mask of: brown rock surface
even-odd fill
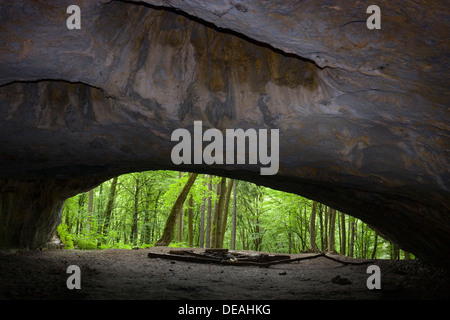
[[[208,1],[189,1],[147,1],[149,5],[128,2],[78,1],[83,17],[81,30],[67,30],[66,25],[68,1],[1,1],[0,8],[0,219],[3,230],[0,245],[4,247],[39,247],[49,238],[60,217],[61,202],[69,196],[85,190],[115,175],[139,170],[168,169],[214,173],[251,181],[308,197],[360,218],[376,228],[403,248],[432,263],[450,265],[449,162],[450,155],[448,47],[449,7],[438,1],[409,3],[381,0],[382,30],[366,29],[366,4],[358,1]],[[172,130],[179,128],[192,129],[194,120],[202,120],[205,128],[263,128],[280,130],[280,170],[276,176],[260,176],[256,165],[174,166],[169,154],[175,143],[170,141]],[[13,216],[19,226],[2,224]],[[30,184],[42,186],[29,193]]]

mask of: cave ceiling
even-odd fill
[[[177,0],[157,1],[77,1],[81,14],[81,29],[68,29],[66,22],[70,15],[66,10],[72,1],[1,1],[0,9],[0,189],[4,194],[18,190],[29,195],[36,184],[47,190],[41,194],[34,193],[29,197],[48,197],[45,214],[56,217],[41,232],[52,233],[63,200],[116,175],[141,170],[164,169],[209,173],[242,179],[305,196],[362,219],[407,250],[433,263],[442,263],[441,255],[450,253],[449,173],[450,141],[449,41],[450,9],[443,1],[376,1],[381,10],[381,29],[367,28],[367,3],[362,1],[224,1]],[[223,132],[229,128],[279,130],[279,168],[275,175],[261,176],[259,166],[250,164],[174,164],[170,154],[175,144],[171,139],[172,132],[180,127],[193,131],[194,121],[202,121],[204,129],[217,128]],[[12,205],[0,219],[14,215]]]

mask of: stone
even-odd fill
[[[43,1],[1,1],[0,66],[0,248],[40,247],[50,240],[61,217],[61,208],[65,199],[120,174],[142,170],[165,169],[210,173],[241,179],[308,197],[365,221],[405,250],[430,263],[449,266],[450,242],[450,165],[448,42],[446,36],[449,26],[450,8],[438,2],[425,1],[403,5],[389,1],[378,1],[381,12],[381,29],[368,30],[366,4],[346,1],[224,1],[175,0],[134,2],[77,1],[81,11],[81,29],[67,29],[67,6],[55,0]],[[279,129],[279,172],[272,176],[260,176],[260,166],[251,164],[174,165],[170,156],[175,143],[170,138],[174,129],[185,128],[192,133],[194,121],[202,121],[204,129]]]

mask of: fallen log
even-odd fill
[[[210,250],[208,254],[196,253],[191,250],[172,250],[169,254],[165,253],[158,253],[148,252],[148,258],[155,258],[181,261],[197,263],[209,263],[240,266],[250,266],[267,267],[278,264],[284,264],[323,257],[345,265],[360,265],[370,263],[373,261],[354,262],[348,261],[344,261],[328,256],[324,252],[316,255],[296,258],[291,258],[287,255],[248,254],[238,253],[233,253],[223,250],[220,255],[212,255]]]

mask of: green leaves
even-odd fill
[[[108,229],[104,231],[105,213],[110,194],[111,180],[105,182],[93,190],[93,200],[88,200],[88,193],[80,194],[67,200],[63,209],[62,223],[58,228],[59,234],[67,249],[76,248],[83,249],[126,248],[130,249],[135,246],[146,247],[153,245],[162,234],[166,220],[180,192],[188,178],[188,173],[180,173],[172,171],[149,171],[122,175],[118,180]],[[293,194],[275,190],[240,180],[237,186],[237,213],[236,250],[257,250],[286,253],[298,253],[309,249],[310,244],[312,200]],[[378,257],[390,257],[393,245],[380,237],[375,237],[375,232],[362,222],[348,215],[344,220],[345,230],[342,231],[342,220],[337,220],[335,227],[335,248],[341,248],[340,241],[353,256],[370,258],[373,253]],[[218,199],[215,186],[221,181],[221,177],[212,176],[212,190],[208,192],[209,175],[199,174],[192,187],[187,198],[193,197],[192,217],[193,246],[199,246],[202,198],[211,197],[212,211]],[[330,225],[329,213],[326,206],[318,204],[315,219],[315,231],[312,235],[320,250],[326,250],[328,244]],[[228,211],[223,246],[229,248],[231,243],[231,216],[233,208],[231,199]],[[188,242],[188,217],[183,211],[183,242],[172,241],[171,246],[186,246]],[[92,212],[88,214],[89,201],[93,201]],[[206,217],[203,222],[203,231],[207,227]],[[184,202],[184,210],[188,205],[188,201]]]

